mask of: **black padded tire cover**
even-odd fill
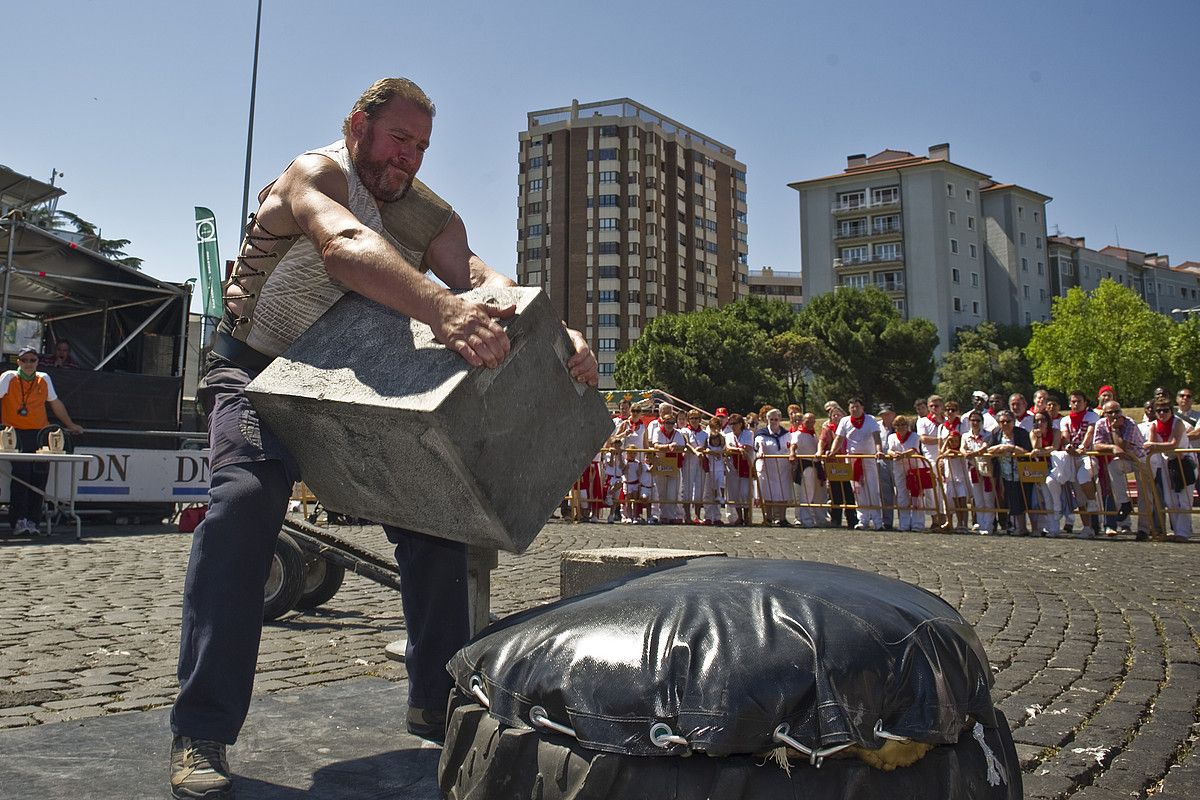
[[[877,730],[929,744],[953,744],[970,718],[996,728],[990,691],[992,675],[983,647],[971,626],[946,601],[919,587],[877,574],[818,562],[708,557],[642,575],[506,618],[484,630],[453,657],[448,667],[461,694],[471,697],[475,683],[488,700],[490,713],[512,727],[529,727],[534,708],[544,710],[546,719],[573,729],[579,742],[592,749],[635,756],[678,756],[689,749],[717,756],[760,753],[774,746],[773,732],[783,723],[804,747],[824,749],[850,743],[877,750],[884,742]],[[652,732],[663,724],[688,743],[656,744]]]
[[[503,725],[473,700],[456,692],[451,699],[447,734],[439,765],[439,786],[444,797],[454,800],[512,799],[565,800],[738,800],[742,798],[803,798],[813,800],[1019,800],[1023,797],[1022,778],[1008,724],[1000,710],[994,711],[998,726],[981,730],[990,755],[970,732],[963,733],[956,744],[938,746],[913,765],[885,772],[853,758],[827,758],[818,769],[804,762],[791,765],[790,774],[774,763],[746,755],[710,757],[701,753],[686,757],[649,758],[590,750],[565,736]]]

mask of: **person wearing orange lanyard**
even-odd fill
[[[28,453],[36,452],[39,444],[39,433],[49,425],[47,405],[67,430],[74,434],[81,434],[83,429],[72,420],[65,406],[58,398],[50,377],[37,369],[39,362],[38,349],[24,346],[18,353],[18,369],[5,371],[0,376],[0,423],[15,428],[19,450]],[[17,535],[37,535],[43,496],[33,488],[44,490],[49,474],[48,465],[28,462],[13,462],[10,489],[9,519],[13,533]]]

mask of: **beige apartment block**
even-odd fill
[[[803,302],[802,273],[798,271],[779,270],[769,266],[750,270],[748,288],[750,296],[759,297],[787,302],[797,313],[801,309]]]
[[[875,286],[888,293],[899,312],[910,318],[925,318],[935,323],[940,335],[939,355],[952,346],[955,331],[988,320],[1003,324],[1022,324],[1048,318],[1052,293],[1046,256],[1045,205],[1052,198],[1014,184],[1000,184],[985,173],[950,161],[950,144],[931,146],[925,156],[889,149],[869,157],[862,154],[849,156],[843,172],[789,184],[799,195],[802,282],[808,299],[847,286]]]
[[[1113,246],[1106,246],[1098,250],[1087,248],[1084,237],[1055,235],[1049,238],[1048,253],[1054,294],[1064,296],[1071,288],[1078,287],[1090,292],[1104,279],[1112,280],[1136,291],[1151,308],[1179,320],[1187,314],[1200,312],[1200,263],[1189,261],[1171,267],[1168,255]]]
[[[725,304],[747,294],[748,274],[746,168],[732,148],[626,97],[528,112],[528,128],[519,134],[517,277],[521,285],[543,287],[565,322],[583,332],[598,356],[602,388],[611,388],[616,355],[637,339],[644,325],[659,314],[690,311]]]

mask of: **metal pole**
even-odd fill
[[[250,180],[254,118],[261,24],[262,8],[262,0],[258,0],[254,51],[247,137],[243,198],[241,213],[241,225],[245,227],[248,215],[248,200],[250,189]]]
[[[18,224],[15,219],[10,219],[8,223],[8,232],[9,236],[6,260],[4,267],[4,278],[2,306],[0,306],[0,353],[2,353],[2,343],[3,335],[7,325],[10,287],[16,230]]]

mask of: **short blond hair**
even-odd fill
[[[345,137],[350,131],[351,119],[356,112],[363,111],[369,120],[391,100],[398,97],[412,103],[427,113],[431,118],[435,116],[436,108],[428,96],[417,84],[406,78],[386,78],[377,81],[365,90],[355,103],[350,113],[344,120],[342,131]]]

